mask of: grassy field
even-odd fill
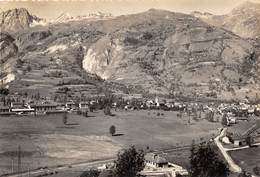
[[[259,167],[260,163],[260,147],[255,147],[253,148],[245,149],[237,151],[234,151],[230,152],[230,154],[234,161],[245,170],[254,174],[253,171],[253,169],[257,164]]]
[[[0,117],[0,165],[1,173],[11,172],[13,162],[14,172],[17,167],[17,156],[18,146],[21,146],[22,162],[23,169],[58,165],[112,157],[122,148],[127,147],[131,145],[135,145],[140,148],[145,148],[148,146],[154,150],[174,147],[175,146],[189,145],[193,139],[199,142],[201,138],[210,138],[214,135],[218,134],[217,128],[221,126],[217,123],[213,123],[203,120],[196,122],[188,123],[188,118],[184,116],[182,119],[177,117],[175,112],[167,112],[159,111],[165,115],[157,116],[157,111],[142,111],[120,112],[115,112],[115,117],[105,116],[102,111],[91,113],[88,118],[72,114],[69,115],[68,124],[64,126],[62,114],[58,116],[20,117]],[[113,136],[109,135],[109,127],[115,124],[117,131],[117,136]]]

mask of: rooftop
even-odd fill
[[[145,160],[148,161],[153,162],[158,164],[167,163],[169,162],[163,157],[160,157],[159,155],[152,153],[147,153],[145,156]]]
[[[248,122],[241,122],[230,127],[228,127],[228,133],[232,133],[233,138],[241,138],[244,136],[242,135],[248,134],[246,133],[250,131],[249,130],[253,129],[260,133],[260,120],[252,120]]]

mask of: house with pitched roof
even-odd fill
[[[235,125],[228,128],[227,132],[227,136],[232,143],[237,147],[240,146],[247,145],[249,140],[250,140],[251,144],[254,143],[260,142],[260,120],[254,120],[256,121],[244,122],[240,122],[240,123]]]
[[[159,168],[168,167],[168,161],[164,158],[154,153],[147,153],[145,156],[145,161],[147,166],[155,168]]]

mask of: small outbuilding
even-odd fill
[[[159,168],[164,168],[168,167],[168,162],[165,158],[158,155],[154,153],[147,153],[145,156],[145,160],[146,164],[148,167]]]

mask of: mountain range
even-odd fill
[[[146,95],[169,95],[177,97],[209,98],[220,99],[234,99],[255,98],[259,89],[260,43],[257,37],[257,32],[252,32],[248,26],[240,24],[241,28],[245,26],[245,32],[241,35],[232,26],[228,29],[228,23],[209,20],[220,18],[211,14],[196,12],[191,15],[154,9],[141,13],[94,20],[94,21],[82,18],[78,20],[67,21],[40,26],[30,27],[30,22],[42,19],[31,15],[24,9],[16,9],[16,14],[28,16],[20,21],[9,18],[8,22],[1,26],[5,29],[17,26],[23,26],[18,31],[8,34],[7,32],[1,33],[0,45],[1,55],[1,71],[2,83],[9,87],[12,92],[40,92],[44,95],[59,96],[67,91],[70,96],[91,95],[100,94],[105,84],[116,93],[140,93]],[[244,14],[239,9],[245,10],[252,6],[247,3],[233,10],[230,14]],[[256,29],[259,24],[256,20],[253,24]],[[250,39],[246,39],[249,35]]]
[[[244,3],[233,9],[230,13],[223,15],[214,15],[209,13],[193,12],[192,14],[206,22],[212,25],[224,28],[228,30],[233,32],[238,35],[245,38],[253,38],[260,37],[260,3],[255,3],[248,1]]]
[[[58,16],[56,19],[50,20],[50,23],[65,23],[73,21],[78,21],[87,19],[91,20],[104,19],[112,18],[114,16],[110,13],[105,13],[98,11],[96,12],[90,13],[86,15],[77,16],[75,17],[69,14],[70,13],[65,13],[65,12]]]

